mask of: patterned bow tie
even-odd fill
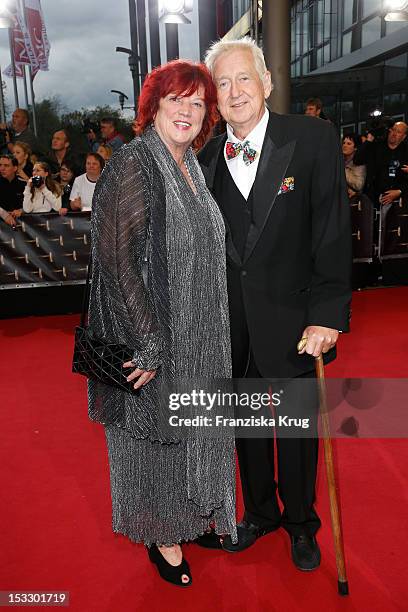
[[[243,160],[245,165],[249,165],[255,160],[257,152],[256,150],[250,147],[249,141],[245,141],[244,143],[236,143],[228,141],[226,144],[226,154],[227,160],[233,159],[241,153],[242,150],[243,154]]]

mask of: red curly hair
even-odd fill
[[[153,122],[159,107],[160,100],[170,93],[186,96],[191,96],[201,85],[204,90],[204,97],[206,112],[201,130],[192,143],[194,149],[199,150],[206,142],[219,118],[217,107],[217,96],[216,89],[206,65],[184,60],[174,60],[156,68],[146,77],[139,99],[138,114],[134,126],[135,134],[140,135]]]

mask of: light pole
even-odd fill
[[[142,87],[143,83],[148,71],[147,58],[146,24],[145,0],[136,0],[137,12],[138,39],[139,47],[140,73],[140,81]]]
[[[159,21],[166,24],[166,41],[167,61],[178,58],[179,54],[178,35],[178,24],[190,24],[191,22],[185,15],[193,11],[193,0],[161,0],[159,3]]]
[[[0,0],[0,28],[4,29],[8,29],[9,42],[11,62],[11,66],[13,74],[13,83],[15,103],[16,109],[19,105],[17,86],[15,70],[14,49],[14,43],[12,30],[14,26],[14,19],[13,15],[9,9],[7,0]],[[0,79],[1,81],[1,74]]]
[[[134,53],[132,49],[127,48],[123,47],[116,47],[116,52],[124,53],[128,55],[128,62],[129,66],[132,76],[133,81],[134,97],[134,108],[136,113],[140,91],[139,80],[139,57]]]
[[[125,109],[130,109],[134,110],[134,107],[124,106],[125,102],[125,100],[128,100],[128,96],[123,92],[119,90],[110,90],[112,94],[113,93],[118,94],[119,102],[120,107],[122,111]]]
[[[129,16],[130,26],[131,50],[123,47],[116,47],[116,51],[127,53],[129,56],[128,61],[133,81],[134,99],[135,113],[137,108],[140,91],[139,74],[140,73],[139,68],[138,41],[137,19],[136,10],[136,4],[135,0],[129,0]]]
[[[149,0],[148,10],[149,16],[149,29],[150,47],[151,67],[154,68],[161,65],[161,61],[160,44],[159,27],[159,23],[158,0]]]

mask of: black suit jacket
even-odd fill
[[[308,355],[298,356],[296,346],[306,325],[318,325],[348,332],[351,295],[351,243],[350,210],[347,196],[343,159],[338,136],[333,126],[323,120],[303,116],[270,114],[253,190],[253,219],[248,234],[244,255],[241,259],[234,245],[231,233],[227,226],[227,268],[232,332],[241,326],[234,320],[235,312],[240,318],[245,312],[251,347],[258,369],[263,377],[291,377],[314,369],[314,359]],[[199,154],[199,160],[209,189],[213,191],[215,173],[226,138],[224,134],[211,140]],[[285,177],[294,188],[280,192]],[[335,349],[325,355],[326,363],[335,357]],[[233,348],[239,340],[232,337]]]

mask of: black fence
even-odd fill
[[[12,289],[82,284],[86,281],[88,261],[90,249],[90,213],[68,213],[65,217],[52,213],[24,215],[19,219],[15,229],[0,221],[0,289]]]

